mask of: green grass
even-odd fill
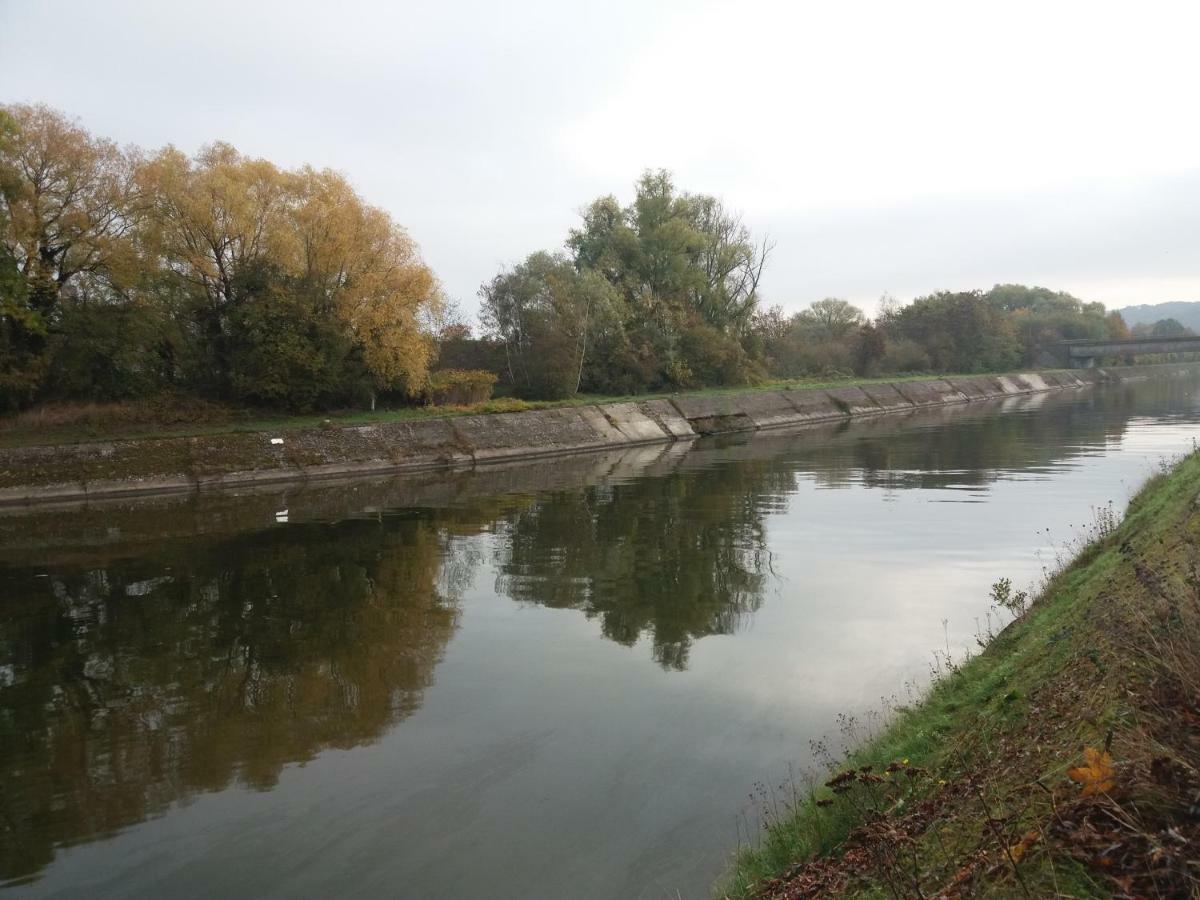
[[[205,406],[205,414],[192,422],[170,410],[164,417],[149,413],[138,416],[124,416],[120,413],[137,404],[78,405],[86,414],[53,416],[56,409],[69,413],[70,407],[48,407],[0,419],[0,447],[70,444],[101,440],[148,440],[157,438],[203,436],[217,434],[296,430],[320,427],[326,421],[345,426],[458,416],[492,411],[498,406],[503,411],[505,397],[472,408],[410,407],[373,410],[349,410],[307,415],[277,415],[250,410]],[[646,400],[687,394],[697,396],[718,396],[785,389],[816,389],[941,378],[978,377],[989,373],[970,375],[944,375],[916,374],[874,377],[825,377],[776,380],[749,387],[711,388],[685,392],[661,392],[638,395],[578,395],[567,400],[522,402],[522,408],[533,409],[572,407],[592,404]]]
[[[1137,580],[1128,556],[1134,546],[1163,556],[1154,566],[1163,572],[1180,551],[1170,549],[1200,490],[1200,457],[1193,453],[1168,474],[1155,477],[1134,497],[1119,527],[1084,544],[1074,561],[1051,579],[1027,613],[997,635],[981,653],[937,680],[917,707],[899,711],[881,735],[852,750],[842,768],[872,767],[877,772],[898,760],[927,770],[930,776],[901,796],[911,807],[975,776],[981,800],[970,794],[948,801],[935,823],[913,844],[914,870],[929,871],[934,884],[924,884],[928,896],[936,892],[938,872],[943,879],[988,840],[992,814],[1003,821],[1011,841],[1049,814],[1049,785],[1069,799],[1077,793],[1064,776],[1084,744],[1100,746],[1115,729],[1119,746],[1135,714],[1122,681],[1138,669],[1126,646],[1114,646],[1114,631],[1112,616],[1138,617]],[[836,857],[850,834],[874,815],[822,786],[800,791],[801,796],[782,813],[769,818],[757,846],[740,851],[718,893],[730,897],[750,897],[804,860]],[[1011,896],[1029,890],[1033,895],[1108,896],[1103,884],[1073,857],[1048,851],[1033,855],[1022,867],[1023,889],[1001,864],[997,883],[978,882],[973,889],[982,895]],[[891,888],[859,870],[852,895],[887,897]],[[1064,696],[1086,698],[1064,707]]]

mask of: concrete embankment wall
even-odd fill
[[[0,505],[29,504],[95,498],[196,491],[300,480],[475,466],[495,462],[692,439],[698,435],[782,427],[1068,388],[1081,388],[1092,384],[1196,373],[1197,366],[1165,365],[878,383],[829,389],[758,391],[722,394],[688,394],[634,402],[279,432],[259,432],[0,449]]]

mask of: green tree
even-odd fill
[[[998,371],[1015,367],[1020,363],[1022,352],[1016,329],[1011,320],[979,291],[964,292],[942,292],[919,298],[894,313],[886,327],[890,338],[909,340],[922,347],[935,370],[965,372]]]
[[[795,323],[817,340],[842,340],[850,336],[864,322],[865,318],[861,310],[845,300],[834,298],[827,298],[811,303],[810,307],[797,315]]]
[[[886,353],[886,341],[882,330],[869,321],[859,327],[854,343],[855,359],[855,372],[860,375],[872,374],[876,371]]]
[[[238,401],[305,412],[323,408],[363,403],[370,396],[372,380],[356,341],[332,317],[320,315],[321,303],[313,298],[314,288],[302,279],[289,277],[268,264],[257,264],[240,272],[234,289],[239,301],[230,314],[229,366],[231,395]]]
[[[1167,318],[1155,322],[1151,329],[1151,336],[1156,337],[1180,337],[1193,335],[1192,331],[1177,320],[1173,318]]]
[[[504,342],[509,379],[521,395],[552,400],[578,393],[595,334],[617,322],[620,299],[609,283],[595,271],[577,269],[565,255],[537,252],[509,271],[502,272],[480,288],[483,323]]]
[[[175,373],[175,355],[179,337],[164,309],[156,303],[138,301],[99,304],[66,301],[50,341],[49,372],[42,394],[45,398],[57,400],[119,401],[151,396],[172,385]]]
[[[620,333],[610,333],[598,346],[591,382],[601,389],[629,386],[625,379],[636,375],[636,390],[700,382],[718,372],[727,384],[747,379],[751,373],[741,361],[734,373],[723,363],[714,368],[695,356],[697,346],[718,347],[724,361],[747,357],[733,345],[748,335],[758,301],[758,286],[770,248],[767,242],[756,243],[740,218],[715,198],[678,191],[668,171],[646,171],[636,184],[634,202],[623,208],[613,196],[601,197],[583,210],[581,227],[572,230],[566,242],[578,270],[596,272],[612,285],[624,302]]]
[[[21,190],[20,173],[14,162],[19,130],[17,122],[4,108],[0,109],[0,233],[7,237],[0,244],[0,412],[16,409],[30,400],[42,382],[49,361],[45,351],[47,328],[44,313],[32,305],[27,283],[17,258],[12,251],[9,222],[12,203]]]
[[[1031,364],[1035,361],[1038,348],[1065,340],[1082,339],[1104,339],[1110,337],[1111,323],[1108,319],[1103,304],[1085,302],[1065,292],[1014,284],[995,285],[984,296],[986,302],[1005,316],[1014,326],[1021,349],[1021,363]]]

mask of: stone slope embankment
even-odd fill
[[[1099,383],[1194,373],[1194,365],[1163,365],[862,384],[830,389],[762,390],[723,394],[680,394],[672,397],[586,406],[288,431],[279,434],[256,432],[0,449],[0,505],[21,504],[205,490],[276,482],[473,466],[505,461],[691,439],[706,434],[782,427],[1068,388],[1076,389]]]

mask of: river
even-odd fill
[[[762,793],[779,795],[812,760],[811,741],[839,739],[839,725],[866,734],[886,702],[908,702],[928,679],[934,651],[964,652],[987,623],[989,585],[1002,576],[1031,586],[1103,505],[1123,503],[1163,459],[1191,449],[1200,432],[1200,381],[1166,379],[1020,397],[788,431],[736,436],[448,474],[0,514],[0,880],[13,896],[647,898],[708,896],[730,853],[756,829]]]

